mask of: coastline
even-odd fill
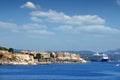
[[[46,64],[59,63],[57,64],[64,63],[68,64],[71,63],[87,63],[87,61],[82,58],[81,58],[79,54],[64,52],[56,52],[58,53],[50,52],[29,52],[31,53],[27,52],[13,53],[7,51],[1,50],[0,53],[1,57],[0,58],[0,65],[33,65]]]
[[[72,64],[70,63],[74,64],[72,63],[76,64],[80,63],[81,64],[85,64],[89,62],[54,62],[56,63],[50,62],[41,62],[33,63],[21,62],[0,62],[0,65],[42,65],[55,64]]]

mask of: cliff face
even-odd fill
[[[33,56],[31,56],[27,54],[13,54],[12,57],[12,62],[14,62],[14,64],[34,64],[34,60]]]
[[[5,52],[1,53],[3,52],[0,53],[1,57],[0,60],[1,64],[7,64],[20,65],[25,65],[34,64],[34,60],[33,56],[31,56],[27,54],[21,54],[15,53],[13,54],[8,52],[4,53]]]

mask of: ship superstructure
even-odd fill
[[[99,54],[98,52],[94,54],[90,57],[90,61],[104,61],[102,62],[107,61],[109,60],[109,59],[108,55],[104,53],[103,54]]]

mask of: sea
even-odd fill
[[[25,66],[21,65],[0,65],[0,80],[120,80],[120,67],[119,67],[115,65],[119,63],[117,62],[89,62],[91,63],[82,64],[78,63],[64,64],[57,64],[41,65],[29,65]]]

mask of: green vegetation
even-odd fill
[[[9,48],[8,51],[9,52],[13,53],[14,51],[14,49],[13,48]]]
[[[3,54],[0,54],[0,60],[3,56]]]
[[[13,48],[9,48],[9,49],[5,47],[0,46],[0,50],[5,50],[12,53],[14,52],[14,49]]]
[[[0,46],[0,50],[9,50],[7,48]]]
[[[39,62],[42,57],[40,53],[38,53],[37,52],[36,57],[38,60]]]
[[[51,52],[50,54],[50,57],[53,58],[54,58],[54,56]]]
[[[11,57],[13,58],[8,58],[12,61],[16,61],[18,59],[14,56]]]

